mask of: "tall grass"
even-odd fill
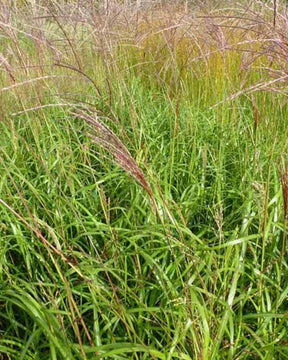
[[[210,3],[168,2],[139,5],[110,1],[104,7],[96,1],[67,3],[18,1],[1,5],[0,34],[0,142],[0,359],[203,359],[288,359],[287,318],[287,206],[288,202],[287,139],[287,21],[284,4],[258,1],[239,5],[235,2]]]

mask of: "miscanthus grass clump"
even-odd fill
[[[256,1],[252,3],[168,1],[157,2],[107,1],[18,1],[1,3],[0,20],[0,343],[0,360],[117,359],[205,360],[218,359],[288,359],[288,317],[287,221],[288,207],[287,110],[287,89],[288,29],[284,3],[273,1]]]

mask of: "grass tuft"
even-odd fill
[[[259,1],[240,3],[224,1],[200,1],[196,4],[188,1],[44,1],[17,0],[1,3],[0,22],[0,360],[113,359],[207,360],[212,359],[288,359],[287,336],[287,317],[288,272],[287,255],[288,172],[287,165],[287,16],[284,3],[279,1]]]

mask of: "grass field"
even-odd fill
[[[287,261],[288,153],[288,20],[283,2],[269,1],[193,3],[176,1],[140,5],[109,1],[104,8],[98,1],[36,2],[20,0],[0,5],[0,356],[0,360],[149,359],[161,360],[288,359],[288,265]]]

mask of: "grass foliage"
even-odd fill
[[[284,5],[280,2],[258,1],[238,4],[232,1],[213,3],[167,2],[139,5],[117,1],[104,4],[95,0],[65,3],[21,1],[2,3],[0,25],[0,359],[38,360],[77,359],[156,359],[164,360],[288,359],[288,279],[287,246],[288,176],[287,90],[288,28]]]

